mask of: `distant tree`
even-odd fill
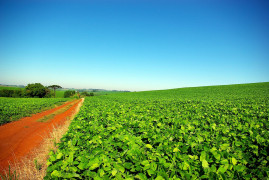
[[[91,95],[87,92],[85,91],[80,93],[82,94],[80,95],[84,96],[88,96]]]
[[[24,97],[25,95],[25,91],[22,89],[16,89],[12,90],[6,89],[1,89],[0,92],[0,97],[17,97],[15,98]]]
[[[51,98],[52,96],[50,89],[47,87],[46,88],[46,96],[44,97],[48,98]]]
[[[93,92],[89,93],[85,91],[80,94],[83,96],[94,96],[94,93]]]
[[[42,98],[46,96],[47,92],[46,87],[45,88],[42,84],[38,83],[33,83],[35,84],[28,84],[25,89],[26,91],[26,96],[31,97],[37,97]]]
[[[0,91],[0,97],[12,97],[12,96],[14,92],[14,90],[2,89]]]
[[[69,91],[65,91],[64,94],[64,98],[68,98],[74,95],[75,93],[75,91],[67,90]]]
[[[49,86],[48,87],[48,88],[52,88],[54,91],[54,99],[56,96],[56,89],[63,88],[61,86],[57,85],[51,85]]]
[[[13,97],[20,98],[18,97],[23,97],[23,90],[19,89],[18,90],[14,90],[14,92],[12,96]]]

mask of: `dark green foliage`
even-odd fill
[[[0,97],[12,97],[14,93],[14,90],[2,89],[0,91]]]
[[[90,94],[88,92],[84,91],[85,92],[81,92],[80,95],[83,96],[89,96]]]
[[[13,90],[5,89],[1,89],[0,92],[0,97],[24,97],[25,95],[25,93],[23,89],[19,89],[19,87],[16,91],[15,89]]]
[[[22,97],[42,97],[50,98],[51,96],[50,90],[39,83],[34,83],[36,84],[27,84],[29,85],[25,88],[13,87],[4,86],[0,86],[0,97],[13,97],[17,98]]]
[[[18,98],[21,97],[25,97],[25,91],[22,89],[17,89],[19,90],[14,90],[12,97]]]
[[[74,94],[75,96],[75,91],[68,90],[64,92],[64,98],[68,98],[73,96]]]
[[[33,84],[28,84],[25,89],[26,91],[26,95],[29,97],[35,97],[42,98],[46,96],[48,93],[49,95],[49,93],[48,89],[41,84],[39,83],[35,83]]]
[[[62,139],[57,152],[50,152],[49,165],[45,179],[110,179],[114,178],[119,179],[222,179],[266,179],[269,175],[269,120],[269,83],[253,84],[175,89],[171,90],[116,94],[105,96],[97,96],[86,99],[79,113],[72,122],[67,133]]]
[[[81,92],[80,95],[85,96],[94,96],[94,93],[93,92],[89,93],[85,91],[83,92]]]
[[[46,95],[43,97],[47,98],[51,98],[52,96],[51,92],[50,91],[47,87],[45,87]]]
[[[51,92],[48,87],[44,87],[43,89],[43,85],[39,86],[41,87],[39,90],[37,90],[37,86],[41,85],[39,84],[41,83],[36,83],[34,84],[30,84],[27,86],[30,86],[31,90],[29,90],[29,87],[27,92],[26,88],[24,88],[8,86],[0,86],[0,97],[17,97],[15,98],[22,97],[40,97],[39,93],[40,94],[42,94],[41,97],[49,98],[53,97],[62,98],[64,97],[64,91],[53,91]],[[53,86],[48,86],[54,90],[54,88],[56,89],[60,87],[61,86],[55,85],[51,85]],[[32,91],[33,85],[35,85],[35,92],[38,91],[41,91],[37,93],[34,93],[33,89]],[[44,93],[44,89],[45,88],[45,96]]]

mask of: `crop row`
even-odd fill
[[[63,98],[0,98],[0,125],[16,120],[23,117],[29,116],[33,114],[50,108],[55,105],[60,104],[68,100],[69,99]]]
[[[67,133],[62,139],[56,152],[50,152],[46,179],[66,179],[70,178],[81,179],[179,179],[196,179],[200,178],[221,179],[263,179],[269,176],[269,165],[268,161],[269,143],[268,101],[269,83],[257,84],[229,86],[190,88],[172,90],[118,94],[106,96],[87,98],[79,113],[72,122]]]

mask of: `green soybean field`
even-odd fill
[[[63,137],[56,152],[50,151],[46,179],[152,179],[160,180],[165,179],[265,179],[269,177],[269,122],[268,118],[269,112],[269,83],[248,84],[184,88],[168,90],[122,93],[86,98],[80,111],[72,122],[67,133]]]
[[[35,113],[37,113],[55,106],[55,105],[59,105],[65,102],[70,99],[62,98],[8,98],[0,97],[0,125],[16,120],[23,117],[29,116]]]

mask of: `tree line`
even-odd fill
[[[24,98],[47,98],[56,97],[56,89],[58,89],[62,88],[61,86],[57,85],[51,85],[46,87],[44,86],[40,83],[32,83],[34,84],[29,84],[24,88],[20,88],[12,90],[8,89],[1,89],[0,92],[0,97],[5,97]],[[81,96],[94,96],[94,93],[82,92],[80,94],[74,90],[68,90],[64,92],[64,98],[68,98],[73,97],[78,98]]]
[[[55,97],[56,95],[56,89],[62,88],[61,86],[57,85],[53,85],[45,87],[40,83],[32,83],[34,84],[29,84],[23,89],[20,88],[12,90],[6,89],[1,89],[0,92],[0,97],[22,97],[29,98],[27,97],[40,98],[49,98],[53,96]],[[54,94],[51,93],[51,88],[54,92]]]

